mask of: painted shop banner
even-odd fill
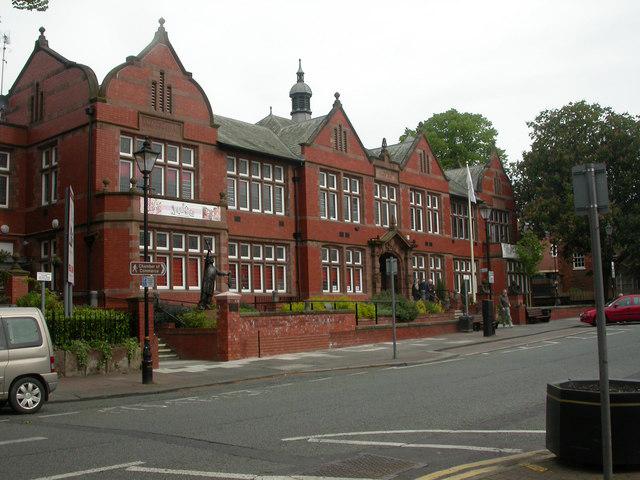
[[[221,211],[219,206],[213,205],[207,205],[178,201],[168,200],[156,198],[148,198],[148,213],[151,215],[158,215],[185,218],[189,218],[198,220],[221,221]],[[140,197],[140,213],[144,213],[144,198]]]

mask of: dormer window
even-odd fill
[[[347,131],[341,126],[343,125],[339,125],[334,128],[334,149],[342,152],[347,153]]]

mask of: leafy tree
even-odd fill
[[[24,10],[29,10],[46,11],[49,6],[49,0],[12,0],[12,6],[17,9]]]
[[[461,113],[455,109],[451,109],[445,112],[432,115],[429,119],[419,123],[415,130],[405,128],[405,133],[400,138],[401,142],[409,135],[415,135],[419,133],[424,133],[428,140],[434,153],[438,158],[444,169],[464,167],[467,163],[471,165],[487,162],[492,151],[496,150],[500,158],[505,162],[506,158],[504,150],[497,148],[496,143],[497,132],[490,121],[481,114]]]
[[[626,113],[620,114],[607,107],[581,101],[566,105],[559,109],[542,111],[528,126],[531,130],[532,145],[515,168],[513,184],[519,218],[530,225],[540,237],[547,231],[558,242],[564,244],[563,254],[569,256],[573,253],[590,252],[590,241],[588,221],[586,217],[574,215],[574,207],[571,168],[576,165],[591,163],[606,163],[609,190],[610,212],[601,222],[602,234],[606,223],[610,222],[614,228],[613,247],[620,262],[630,269],[640,268],[640,172],[637,167],[640,163],[640,119]]]
[[[531,280],[531,277],[537,273],[539,264],[543,257],[544,246],[535,233],[531,231],[526,231],[517,242],[515,247],[521,264],[523,269],[523,273]],[[528,298],[528,303],[531,304],[531,291],[529,291]]]

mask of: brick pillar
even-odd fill
[[[516,295],[510,295],[509,299],[511,307],[510,310],[513,324],[518,325],[526,325],[526,309],[524,303],[524,297],[521,293]]]
[[[226,361],[240,358],[240,352],[238,343],[240,335],[240,321],[239,304],[241,295],[226,291],[215,296],[218,309],[217,332],[217,356],[219,360]]]
[[[137,334],[142,350],[144,343],[144,296],[130,298],[128,299],[129,311],[133,318],[138,318],[137,330]],[[158,347],[158,341],[154,331],[154,317],[153,300],[149,298],[149,335],[153,365],[154,369],[159,367]]]
[[[21,269],[16,264],[9,271],[8,269],[5,284],[5,292],[9,299],[9,303],[14,306],[18,299],[28,293],[28,272]]]

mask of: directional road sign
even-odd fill
[[[161,276],[166,273],[166,265],[162,262],[139,262],[134,261],[130,263],[130,275],[156,275]]]

